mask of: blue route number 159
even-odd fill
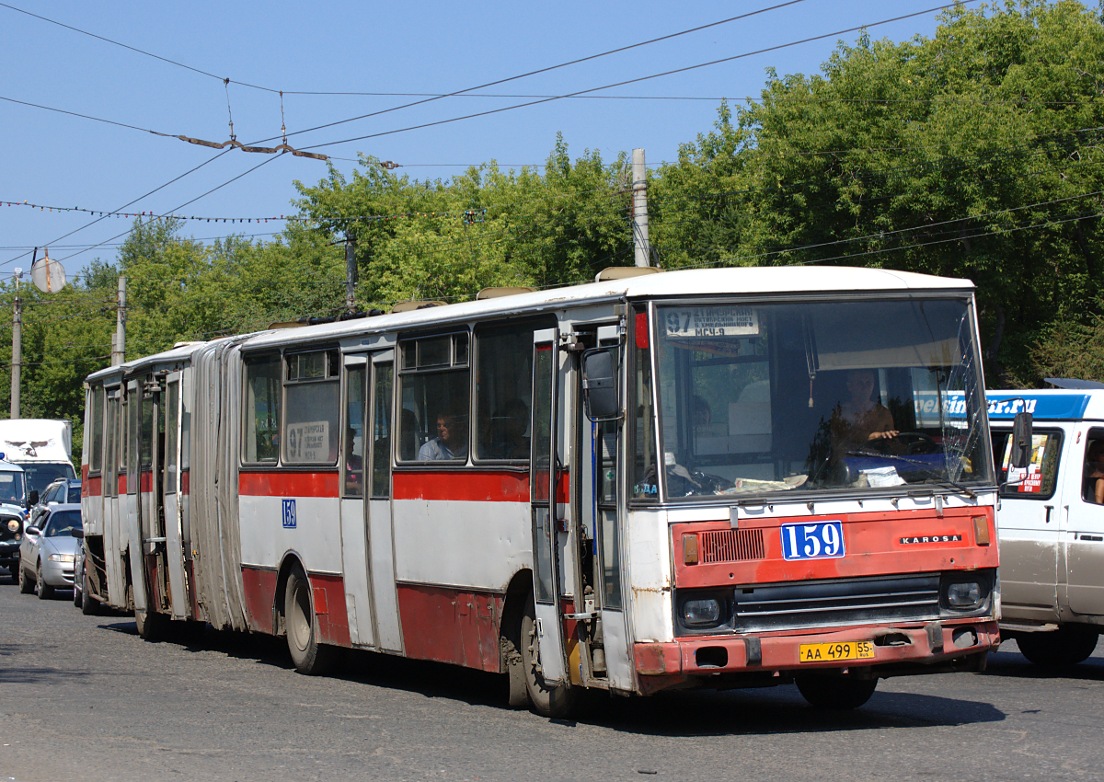
[[[799,560],[825,558],[840,558],[845,556],[845,546],[841,521],[834,520],[821,522],[784,524],[781,527],[781,541],[785,560]]]

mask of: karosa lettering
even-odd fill
[[[962,541],[962,534],[954,534],[931,535],[915,536],[904,536],[899,539],[900,545],[911,545],[933,543],[939,543],[958,542]]]

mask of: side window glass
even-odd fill
[[[468,336],[467,332],[447,335],[411,339],[400,343],[400,396],[402,407],[399,418],[399,462],[449,461],[459,463],[467,463],[469,436],[469,398],[470,376],[468,357]]]
[[[1006,432],[994,433],[994,455],[1001,487],[1001,496],[1036,499],[1049,499],[1055,492],[1063,439],[1061,430],[1036,430],[1032,437],[1031,463],[1024,469],[1010,468],[1011,454],[1011,435]]]
[[[243,419],[242,458],[245,463],[276,463],[279,451],[279,427],[281,412],[281,395],[280,356],[268,356],[249,361],[245,368],[246,382]]]
[[[336,350],[287,356],[287,380],[285,402],[285,420],[282,432],[282,459],[286,464],[336,464],[340,440],[339,421],[340,405]]]
[[[495,326],[477,329],[475,336],[476,378],[474,457],[480,460],[502,460],[517,461],[529,459],[530,443],[529,425],[532,406],[532,361],[534,328],[552,325],[547,322],[543,324],[512,323],[506,326]]]
[[[1083,486],[1083,497],[1085,501],[1096,504],[1104,505],[1104,432],[1099,437],[1094,435],[1087,441]]]

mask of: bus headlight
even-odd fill
[[[948,584],[946,590],[947,604],[952,608],[960,610],[968,610],[976,608],[981,604],[983,593],[981,585],[975,581],[962,581]]]
[[[684,625],[688,627],[708,627],[718,625],[721,620],[721,602],[715,598],[696,598],[687,600],[682,604],[681,615]]]

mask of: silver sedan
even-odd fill
[[[53,504],[39,520],[38,525],[27,528],[20,546],[19,580],[20,592],[28,594],[35,590],[41,599],[50,598],[55,588],[67,589],[73,587],[73,572],[75,559],[80,550],[81,540],[73,536],[73,531],[82,529],[81,511],[80,504]]]

